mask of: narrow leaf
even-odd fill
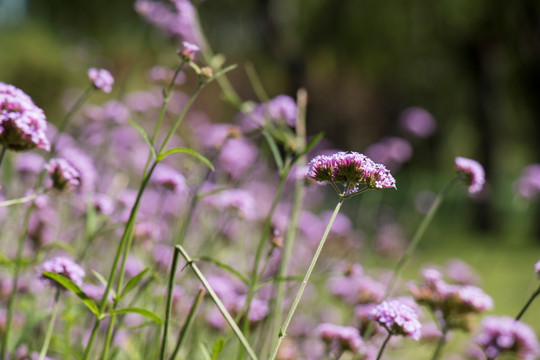
[[[223,350],[224,349],[225,341],[224,339],[220,337],[220,338],[217,339],[212,351],[212,353],[211,360],[216,360]]]
[[[138,274],[129,280],[122,291],[121,292],[118,300],[124,296],[131,290],[138,285],[138,284],[142,279],[145,274],[150,270],[150,267],[147,267],[147,268],[143,270]]]
[[[97,316],[99,316],[99,310],[97,306],[94,301],[89,298],[80,288],[80,287],[67,277],[63,275],[52,272],[42,271],[45,276],[53,280],[61,285],[68,290],[72,292],[79,297],[88,308],[93,313]]]
[[[205,359],[207,360],[211,360],[211,354],[208,345],[205,343],[201,342],[200,344],[199,342],[199,346],[202,352]]]
[[[114,315],[130,313],[135,313],[146,317],[152,320],[157,323],[157,324],[162,325],[162,321],[160,317],[152,312],[148,310],[140,308],[132,307],[127,307],[129,308],[116,309],[103,315],[103,317]]]
[[[214,167],[210,161],[205,157],[193,149],[178,147],[179,148],[174,148],[167,151],[158,155],[157,158],[157,162],[161,161],[170,155],[177,153],[184,153],[192,156],[196,158],[202,162],[207,166],[213,171]]]
[[[214,78],[215,78],[219,77],[228,72],[236,68],[237,67],[236,63],[218,71],[214,74]]]
[[[154,158],[158,157],[157,156],[155,148],[153,144],[145,130],[138,124],[129,118],[128,121],[139,133],[150,149]]]
[[[242,274],[230,266],[219,261],[211,257],[206,256],[202,256],[197,258],[199,260],[212,263],[225,270],[229,272],[238,278],[247,285],[249,285],[249,280]]]

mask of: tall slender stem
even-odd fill
[[[380,348],[377,356],[376,360],[380,360],[384,351],[384,350],[392,335],[393,334],[389,332],[383,343]]]
[[[516,321],[519,321],[529,307],[537,296],[540,295],[540,285],[536,290],[531,296],[524,306],[515,318]]]
[[[403,268],[416,249],[425,232],[428,227],[441,204],[445,196],[452,186],[459,178],[456,177],[446,185],[436,198],[422,221],[406,251],[401,258],[396,266],[391,279],[387,286],[384,298],[386,298],[391,295],[396,282]]]
[[[188,317],[186,318],[185,322],[180,331],[178,338],[177,343],[173,352],[169,360],[175,360],[181,347],[192,324],[196,313],[203,299],[206,292],[204,288],[200,288],[198,292],[191,307],[189,311]]]
[[[1,170],[1,165],[5,156],[6,152],[7,152],[7,148],[6,146],[2,146],[2,149],[0,151],[0,168]]]
[[[59,303],[59,298],[62,290],[59,287],[56,292],[54,299],[54,305],[52,311],[51,317],[42,348],[39,356],[39,360],[43,360],[45,357],[51,340],[54,327],[58,311]]]
[[[322,237],[306,273],[296,297],[280,330],[278,338],[270,355],[269,360],[274,360],[277,355],[281,343],[286,335],[287,330],[298,305],[309,280],[319,256],[320,256],[322,250],[332,226],[335,219],[345,199],[341,198],[336,206]]]
[[[439,359],[443,347],[446,343],[447,336],[449,329],[447,325],[444,325],[442,329],[441,337],[440,337],[436,348],[432,356],[431,360],[435,360]]]
[[[170,317],[172,305],[174,285],[174,281],[176,276],[176,272],[178,261],[178,251],[174,251],[169,278],[168,285],[168,290],[166,307],[164,323],[163,328],[163,333],[161,345],[160,356],[160,360],[164,360],[166,352],[166,346],[168,334]]]
[[[197,266],[189,255],[184,249],[181,245],[176,245],[175,251],[179,251],[201,282],[208,292],[210,296],[229,325],[251,358],[253,360],[258,360],[258,358],[251,347],[249,343],[236,323],[220,299]]]

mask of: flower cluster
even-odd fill
[[[471,195],[479,193],[482,189],[484,185],[485,181],[485,173],[483,167],[477,161],[470,159],[462,157],[456,157],[455,162],[456,168],[458,172],[466,176],[466,180],[468,184],[468,191]]]
[[[0,146],[16,151],[22,151],[31,150],[35,148],[49,150],[50,144],[45,134],[47,126],[46,119],[43,110],[36,106],[28,95],[21,90],[11,85],[0,82]]]
[[[329,323],[325,323],[318,325],[315,329],[315,334],[329,344],[336,356],[338,356],[346,350],[356,353],[360,350],[363,344],[362,338],[358,329],[351,326],[341,326]]]
[[[45,169],[51,176],[53,183],[53,187],[58,190],[62,191],[74,188],[80,185],[80,175],[78,171],[73,167],[64,159],[57,158],[53,158],[45,165]]]
[[[515,354],[519,359],[528,360],[536,359],[540,352],[540,345],[533,329],[526,324],[507,316],[486,316],[481,323],[481,332],[476,336],[476,341],[484,351],[488,358],[492,359],[503,353]]]
[[[285,124],[291,127],[295,127],[296,125],[298,109],[294,99],[286,95],[279,95],[265,103],[257,104],[251,109],[241,115],[240,120],[239,118],[243,130],[247,132],[263,127],[268,122],[271,124]]]
[[[523,197],[527,199],[533,199],[537,197],[540,193],[540,164],[531,164],[524,168],[519,179],[517,180],[516,185],[516,191]]]
[[[442,274],[437,270],[428,268],[423,271],[424,282],[419,286],[411,285],[410,289],[416,301],[427,306],[451,328],[459,328],[468,330],[469,326],[467,316],[472,313],[478,313],[489,310],[493,307],[493,301],[491,297],[483,292],[483,290],[473,285],[449,284],[442,279]]]
[[[200,47],[196,45],[186,41],[182,41],[182,48],[178,50],[178,54],[186,61],[194,61],[196,53],[200,51]]]
[[[373,189],[396,188],[395,180],[388,170],[381,164],[376,163],[366,156],[356,152],[339,152],[330,156],[324,155],[316,156],[309,164],[308,177],[319,182],[329,182],[333,184],[342,184],[345,188],[345,195],[350,195],[362,190],[359,185],[364,185],[368,189]]]
[[[388,300],[390,301],[385,301],[373,308],[370,314],[370,318],[384,327],[390,334],[408,336],[417,341],[420,339],[421,333],[421,325],[418,319],[418,316],[414,309],[399,300]]]
[[[110,72],[104,69],[89,68],[88,73],[88,78],[92,83],[95,88],[102,91],[109,94],[112,90],[112,86],[114,83],[114,79]]]
[[[75,263],[71,259],[64,257],[60,256],[46,261],[41,264],[37,269],[38,277],[50,285],[56,287],[60,286],[56,282],[43,275],[42,272],[50,272],[62,275],[69,279],[74,283],[80,287],[82,285],[85,274],[84,269]]]

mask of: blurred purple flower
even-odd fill
[[[399,117],[399,121],[400,125],[404,130],[413,135],[420,138],[424,138],[428,137],[434,133],[436,129],[436,124],[435,120],[431,114],[426,110],[420,107],[411,107],[404,110]]]
[[[84,192],[93,191],[96,189],[98,177],[98,174],[92,158],[84,152],[78,148],[72,147],[63,147],[58,150],[60,157],[65,159],[79,172],[80,190]]]
[[[379,227],[374,235],[374,250],[381,255],[393,258],[398,258],[402,256],[406,248],[406,238],[403,230],[397,223],[388,223]]]
[[[56,273],[64,276],[69,279],[73,282],[80,287],[82,285],[85,274],[84,269],[70,259],[62,256],[53,258],[42,263],[37,269],[38,277],[48,284],[61,289],[65,289],[54,281],[42,274],[43,271]]]
[[[231,139],[224,144],[219,156],[219,162],[224,171],[225,171],[231,175],[233,179],[239,179],[246,171],[252,167],[257,157],[258,149],[250,142],[246,138],[240,139]]]
[[[101,285],[97,285],[89,283],[86,283],[82,284],[81,289],[89,298],[95,301],[101,301],[101,300],[106,289],[105,286]],[[110,302],[114,301],[113,300],[113,296],[112,292],[109,292],[107,299]]]
[[[31,175],[35,175],[39,174],[42,170],[45,162],[44,158],[40,155],[36,153],[30,152],[25,153],[21,153],[17,158],[16,163],[16,171],[23,177],[28,177]]]
[[[526,324],[507,316],[487,316],[482,320],[480,333],[476,336],[476,341],[480,347],[484,350],[488,358],[494,358],[503,353],[514,354],[518,359],[527,360],[535,360],[540,354],[540,346],[534,330]]]
[[[385,285],[364,274],[361,266],[357,264],[352,264],[345,269],[345,271],[341,270],[343,275],[329,279],[328,282],[328,286],[332,294],[338,296],[348,303],[353,305],[377,302],[381,301],[384,295],[385,289]]]
[[[162,84],[167,85],[171,82],[176,71],[168,67],[156,65],[149,69],[147,73],[147,78],[150,82]],[[175,80],[175,85],[181,85],[186,82],[186,77],[184,72],[180,72],[177,76]],[[152,95],[158,102],[157,107],[161,106],[161,99],[156,95],[160,94],[156,92],[147,92],[147,94]],[[147,101],[152,99],[150,97]],[[145,93],[144,91],[140,93]]]
[[[179,194],[183,194],[187,191],[187,187],[184,176],[178,171],[174,168],[166,164],[161,163],[156,168],[151,179],[152,182],[164,190],[174,193]]]
[[[227,189],[206,197],[205,202],[213,207],[219,212],[232,211],[238,214],[239,217],[249,220],[254,219],[256,214],[256,207],[255,200],[251,194],[247,191],[242,189]]]
[[[462,260],[458,259],[452,259],[447,262],[446,268],[446,273],[449,279],[454,282],[460,284],[478,285],[480,282],[480,277],[476,273],[467,263]]]
[[[88,77],[91,82],[95,88],[102,91],[106,93],[110,93],[112,91],[112,87],[114,83],[114,78],[108,70],[104,69],[90,68],[88,71]]]
[[[150,91],[136,91],[130,93],[126,95],[125,102],[129,109],[133,111],[140,112],[145,112],[159,108],[161,105],[162,100],[157,93]]]
[[[540,193],[540,164],[531,164],[523,169],[520,178],[516,182],[516,189],[519,194],[523,197],[527,199],[533,199],[537,197]]]
[[[43,110],[36,106],[28,95],[14,86],[0,82],[0,146],[16,151],[22,151],[31,150],[36,148],[46,150],[50,150],[50,144],[45,133],[47,126],[46,119]]]
[[[393,171],[398,170],[400,166],[411,158],[413,152],[412,147],[408,141],[399,137],[387,137],[370,146],[366,149],[366,153],[373,161],[384,164]]]
[[[99,213],[105,215],[109,215],[113,213],[114,209],[114,205],[112,200],[108,195],[100,193],[97,193],[93,195],[93,202],[95,210]]]
[[[374,307],[371,313],[371,319],[375,321],[385,328],[390,334],[408,336],[417,341],[420,339],[421,333],[421,326],[417,314],[414,309],[399,300],[388,300]]]
[[[248,111],[239,115],[239,121],[244,132],[249,132],[264,126],[265,121],[275,124],[283,123],[291,127],[296,127],[297,115],[298,109],[294,99],[286,95],[279,95],[265,103],[256,104]]]
[[[178,50],[178,54],[186,61],[194,61],[196,55],[200,50],[199,46],[196,45],[186,41],[182,41],[182,48]]]
[[[484,185],[485,181],[485,173],[483,167],[477,161],[470,159],[462,157],[456,157],[455,162],[456,168],[458,172],[466,176],[466,181],[468,185],[468,190],[469,194],[474,194],[479,193],[482,189]]]
[[[329,344],[333,355],[338,359],[344,351],[350,351],[355,353],[359,352],[363,345],[362,336],[357,328],[350,326],[341,326],[329,323],[324,323],[317,326],[314,331],[318,337],[319,337]]]
[[[539,261],[535,264],[534,271],[535,269],[535,274],[538,279],[540,279],[540,261]]]
[[[45,165],[45,169],[50,175],[53,183],[53,187],[59,191],[63,191],[73,189],[80,185],[80,177],[79,173],[76,169],[72,167],[70,163],[64,159],[58,158],[53,158]]]

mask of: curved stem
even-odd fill
[[[443,347],[446,343],[446,340],[449,329],[448,326],[444,325],[442,331],[441,337],[440,337],[436,348],[432,356],[431,360],[435,360],[439,359]]]
[[[296,297],[279,332],[278,338],[272,350],[269,360],[274,360],[277,355],[281,343],[286,335],[287,330],[298,305],[311,275],[325,243],[334,221],[345,199],[341,198],[336,206],[318,246],[302,282]]]
[[[205,289],[201,288],[198,292],[191,307],[183,327],[181,329],[178,338],[176,346],[169,360],[175,360],[181,347],[192,324],[196,313],[204,297],[205,293]]]
[[[393,334],[389,332],[387,337],[385,339],[379,350],[376,360],[380,360],[384,351],[385,348],[392,335]]]
[[[43,360],[45,358],[52,336],[52,334],[58,311],[59,299],[60,294],[62,290],[57,288],[54,300],[54,304],[51,317],[42,348],[39,356],[39,360]]]
[[[515,318],[516,321],[519,321],[524,314],[528,308],[532,303],[537,296],[540,295],[540,285],[536,290],[531,296],[522,309]]]

